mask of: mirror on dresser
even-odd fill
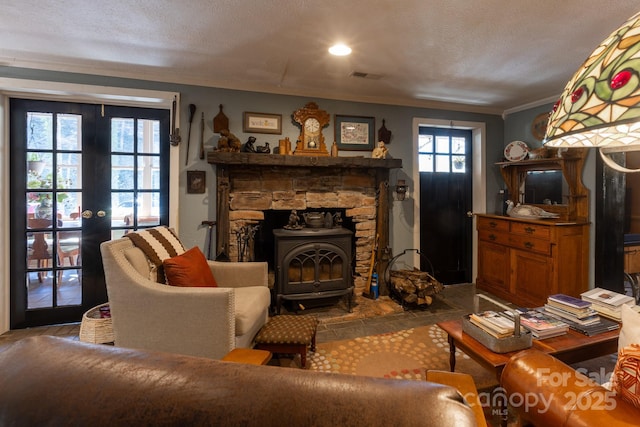
[[[586,155],[586,149],[568,149],[560,152],[549,150],[548,157],[512,162],[501,162],[497,163],[508,190],[508,196],[515,204],[519,203],[541,207],[545,211],[558,214],[560,219],[566,221],[588,221],[589,205],[588,191],[582,181],[582,172]]]
[[[569,193],[569,188],[561,170],[529,170],[526,171],[522,189],[523,203],[537,205],[562,205],[566,204],[566,199],[562,196]]]

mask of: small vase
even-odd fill
[[[334,141],[331,147],[331,157],[338,157],[338,154],[339,150],[336,142]]]
[[[45,165],[46,165],[44,161],[40,160],[34,160],[32,161],[28,161],[27,164],[28,171],[32,173],[36,176],[40,176],[40,175],[44,169]]]
[[[41,201],[41,203],[36,207],[35,212],[35,217],[41,219],[52,219],[53,213],[53,208],[50,200],[46,199]]]

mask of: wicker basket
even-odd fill
[[[114,342],[114,337],[111,317],[101,317],[101,313],[100,309],[104,307],[108,307],[108,302],[91,309],[84,313],[80,327],[79,337],[80,341],[92,343],[109,343]]]

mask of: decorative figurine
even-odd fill
[[[329,212],[325,213],[324,228],[333,228],[333,215]]]
[[[334,141],[331,147],[331,157],[338,157],[338,154],[339,150],[336,142]]]
[[[539,207],[531,205],[524,205],[519,203],[514,206],[514,202],[508,199],[505,203],[507,204],[507,209],[506,211],[507,215],[518,218],[558,218],[559,214],[546,211]]]
[[[337,227],[342,227],[343,220],[341,214],[341,212],[336,212],[334,215],[334,226]]]
[[[256,148],[254,146],[255,140],[256,142],[256,137],[252,136],[250,136],[247,141],[242,147],[242,152],[247,152],[254,153],[256,152]]]
[[[241,141],[233,134],[227,129],[220,130],[220,137],[218,141],[218,150],[221,151],[239,152],[242,145]]]
[[[268,142],[265,142],[265,146],[260,146],[256,147],[256,152],[261,153],[270,153],[271,151],[270,146]]]
[[[297,214],[297,210],[293,209],[290,214],[289,216],[289,220],[288,224],[283,227],[286,229],[301,229],[302,227],[300,224],[300,218]]]
[[[383,141],[379,141],[377,147],[373,150],[372,154],[372,158],[382,159],[386,159],[387,153],[388,151]]]

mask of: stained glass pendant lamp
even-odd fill
[[[621,172],[630,173],[640,171],[623,167],[611,159],[607,154],[634,151],[640,151],[640,12],[632,17],[600,44],[567,84],[560,99],[556,102],[550,116],[544,141],[545,145],[555,147],[597,147],[605,164]]]

